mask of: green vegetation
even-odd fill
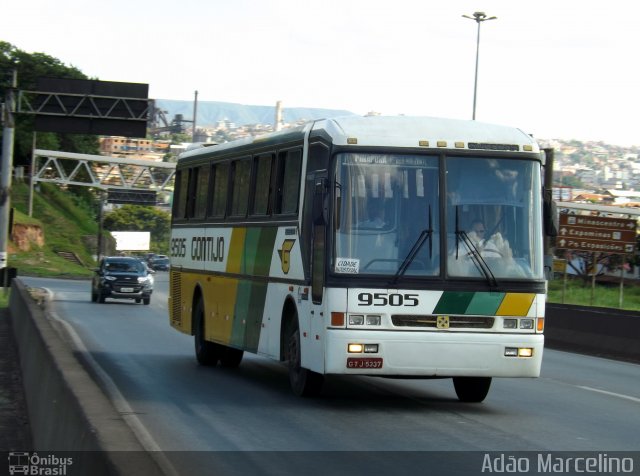
[[[10,292],[10,288],[9,288],[2,291],[0,291],[0,308],[7,308],[9,303]]]
[[[17,73],[18,90],[26,91],[35,91],[38,77],[47,77],[69,79],[89,79],[76,67],[66,65],[58,59],[43,53],[28,53],[5,41],[0,41],[0,71],[2,75],[0,83],[0,97],[4,98],[6,88],[10,86],[9,75],[14,69]],[[38,132],[36,148],[54,150],[92,154],[97,154],[99,150],[98,137],[94,135],[74,134],[61,134],[46,132]],[[17,166],[29,166],[31,159],[33,141],[34,115],[18,114],[15,118],[16,123],[13,164]]]
[[[592,299],[592,292],[591,283],[581,279],[569,279],[567,283],[563,302],[563,281],[560,277],[549,282],[548,302],[600,307],[615,308],[619,308],[620,289],[619,284],[600,284],[596,283],[595,292],[593,292],[593,303],[591,303]],[[625,282],[623,288],[623,304],[622,309],[640,311],[640,286],[629,282]]]
[[[51,184],[41,184],[39,192],[34,193],[33,216],[28,217],[28,202],[29,188],[26,184],[18,182],[12,185],[12,200],[11,204],[14,208],[14,226],[27,225],[39,225],[44,232],[45,245],[41,247],[31,242],[29,251],[20,251],[14,242],[8,257],[9,266],[18,268],[18,275],[47,276],[89,277],[95,262],[93,257],[96,247],[98,226],[93,212],[86,202],[80,205],[81,201],[76,195]],[[58,254],[58,252],[74,252],[84,266],[69,261]]]
[[[94,257],[97,252],[98,221],[97,216],[97,199],[90,194],[86,188],[64,189],[54,184],[42,183],[34,194],[33,217],[28,217],[28,204],[29,188],[25,183],[17,182],[12,185],[12,199],[11,204],[14,209],[14,226],[29,225],[38,225],[44,232],[44,246],[39,246],[31,239],[29,251],[20,251],[16,243],[12,244],[8,259],[10,267],[17,267],[19,275],[50,277],[68,277],[89,278],[96,264]],[[151,249],[158,253],[167,254],[170,229],[170,217],[166,212],[150,207],[124,205],[104,216],[104,240],[112,242],[109,253],[113,253],[113,240],[107,231],[151,231]],[[83,265],[73,263],[59,254],[74,252]]]

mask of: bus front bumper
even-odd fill
[[[469,376],[496,377],[539,377],[543,352],[544,338],[543,334],[508,334],[445,332],[389,332],[340,329],[331,329],[327,331],[326,347],[325,374],[349,374],[416,377],[446,377]],[[348,352],[350,344],[373,345],[367,347],[370,351],[377,343],[377,352]],[[531,352],[531,357],[518,356],[521,348],[523,356]]]

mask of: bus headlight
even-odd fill
[[[503,328],[508,329],[516,329],[517,327],[517,319],[504,319],[503,322]]]
[[[534,320],[532,319],[521,319],[520,322],[520,328],[523,329],[530,329],[530,330],[534,329]]]
[[[369,344],[353,343],[349,343],[348,346],[348,353],[378,353],[379,349],[379,344]]]
[[[505,347],[504,357],[514,357],[529,358],[533,356],[533,348],[527,347],[520,348],[516,347]]]
[[[381,322],[381,316],[377,315],[366,315],[365,322],[366,320],[366,325],[373,326],[380,326]]]
[[[350,326],[351,325],[363,325],[365,321],[364,316],[365,315],[349,315],[348,321]]]
[[[361,326],[365,325],[370,326],[381,326],[381,315],[368,315],[350,314],[348,317],[348,324],[351,326]]]

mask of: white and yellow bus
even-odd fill
[[[172,327],[195,337],[196,361],[204,365],[238,366],[245,351],[288,363],[291,387],[298,396],[319,393],[325,375],[340,374],[416,378],[452,378],[459,400],[480,402],[486,397],[493,377],[537,377],[540,371],[544,340],[545,282],[543,270],[543,212],[541,174],[544,158],[534,140],[519,129],[470,121],[429,118],[353,116],[312,122],[298,128],[189,151],[181,155],[177,165],[172,220],[169,314]]]

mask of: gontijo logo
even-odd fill
[[[221,236],[217,237],[209,236],[196,236],[190,238],[189,247],[187,245],[188,238],[172,238],[170,244],[170,252],[172,257],[177,257],[181,258],[187,256],[187,248],[192,261],[202,261],[221,262],[224,260],[225,246],[225,239]]]
[[[280,250],[277,250],[279,256],[281,261],[281,267],[284,274],[288,274],[290,267],[291,262],[290,258],[291,252],[296,240],[294,239],[285,239]]]

